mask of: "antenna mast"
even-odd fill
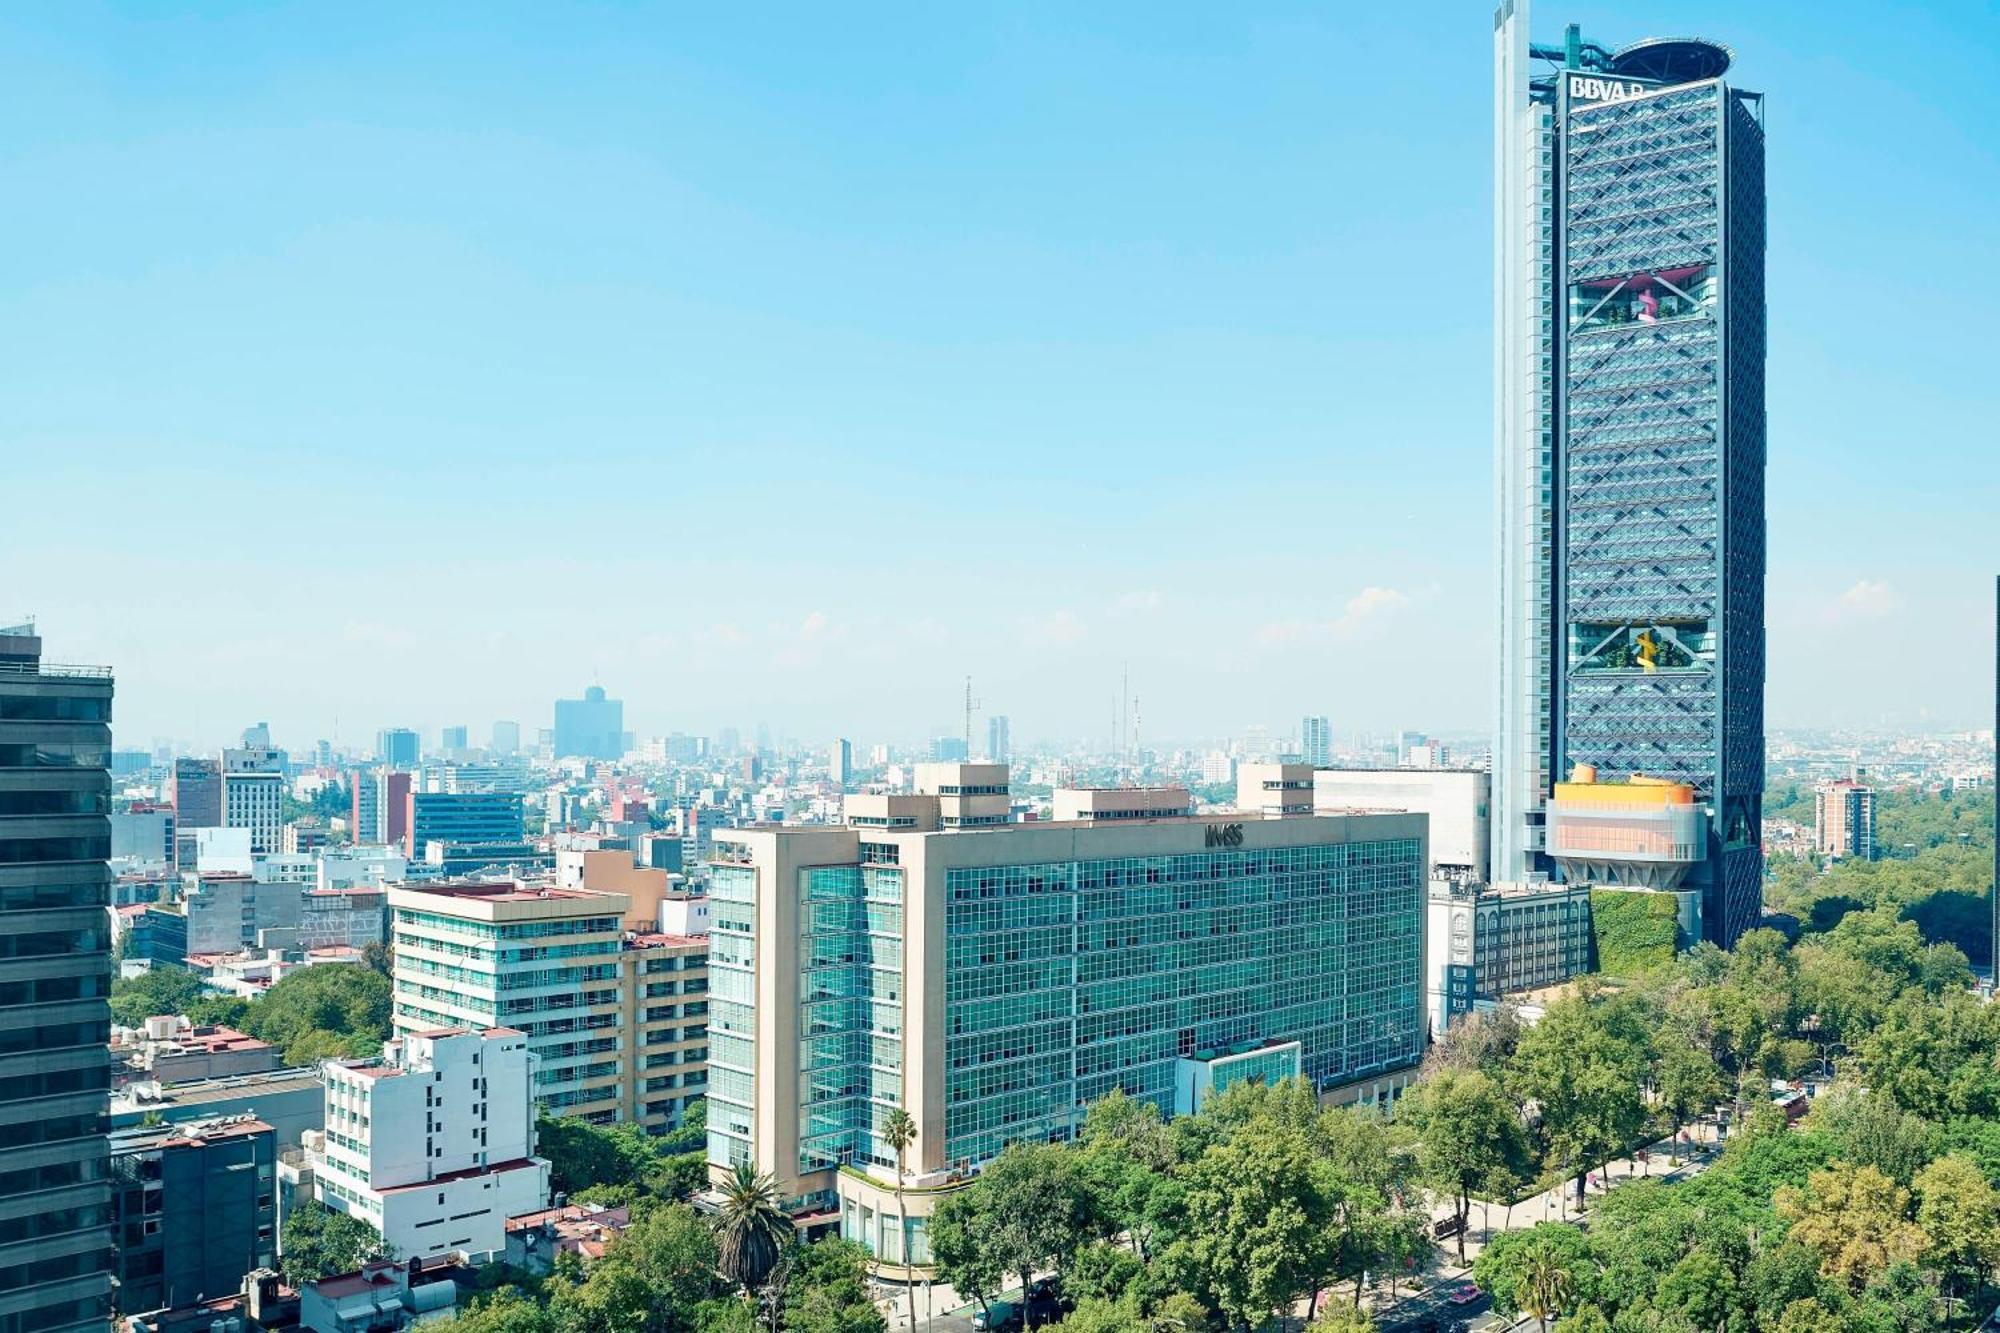
[[[972,748],[973,728],[973,717],[975,710],[981,706],[981,701],[975,698],[972,692],[972,679],[969,675],[965,678],[964,701],[964,729],[965,757],[969,762],[974,752]]]

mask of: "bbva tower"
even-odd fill
[[[1653,38],[1614,48],[1589,41],[1572,25],[1558,47],[1531,43],[1526,0],[1504,0],[1495,16],[1495,431],[1499,614],[1498,720],[1493,757],[1493,879],[1516,880],[1537,873],[1691,892],[1705,936],[1727,945],[1758,919],[1765,657],[1765,208],[1763,96],[1731,84],[1729,48],[1698,38]]]

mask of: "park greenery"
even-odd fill
[[[1766,907],[1800,922],[1808,930],[1826,931],[1848,912],[1886,908],[1917,924],[1928,939],[1955,944],[1978,967],[1990,964],[1990,911],[1987,895],[1993,872],[1994,804],[1991,793],[1943,793],[1881,791],[1876,794],[1876,861],[1845,860],[1829,864],[1782,854],[1770,857],[1765,891]],[[1812,788],[1786,786],[1767,793],[1765,816],[1813,824]]]
[[[365,1261],[396,1257],[375,1228],[363,1220],[329,1208],[316,1200],[307,1200],[288,1209],[280,1234],[281,1268],[284,1279],[295,1287],[304,1282],[357,1270]]]
[[[164,964],[113,983],[110,1001],[113,1022],[136,1028],[149,1016],[182,1014],[195,1023],[226,1025],[279,1048],[282,1063],[299,1067],[327,1057],[363,1057],[376,1055],[390,1034],[391,986],[384,963],[324,964],[289,972],[255,1000],[215,993],[188,970]]]

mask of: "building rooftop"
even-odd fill
[[[273,1133],[273,1126],[251,1115],[222,1117],[214,1120],[183,1122],[171,1125],[137,1126],[113,1131],[110,1138],[111,1152],[124,1153],[182,1147],[198,1147],[209,1143]]]
[[[707,948],[708,940],[704,937],[695,937],[658,932],[638,932],[628,937],[627,943],[634,947],[674,947],[697,946]]]

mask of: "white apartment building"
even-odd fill
[[[273,771],[227,771],[222,775],[224,828],[248,829],[250,836],[250,849],[253,854],[281,853],[283,840],[283,802],[285,782],[282,773]]]
[[[326,1091],[324,1140],[313,1163],[315,1196],[328,1207],[366,1221],[377,1229],[398,1256],[429,1259],[456,1251],[477,1259],[504,1250],[506,1220],[548,1206],[550,1164],[534,1154],[533,1056],[526,1035],[513,1028],[452,1028],[413,1033],[385,1044],[382,1059],[370,1062],[325,1062],[322,1067]]]
[[[316,889],[323,892],[363,887],[378,887],[403,881],[407,877],[408,859],[398,847],[350,845],[324,849],[318,854]]]

